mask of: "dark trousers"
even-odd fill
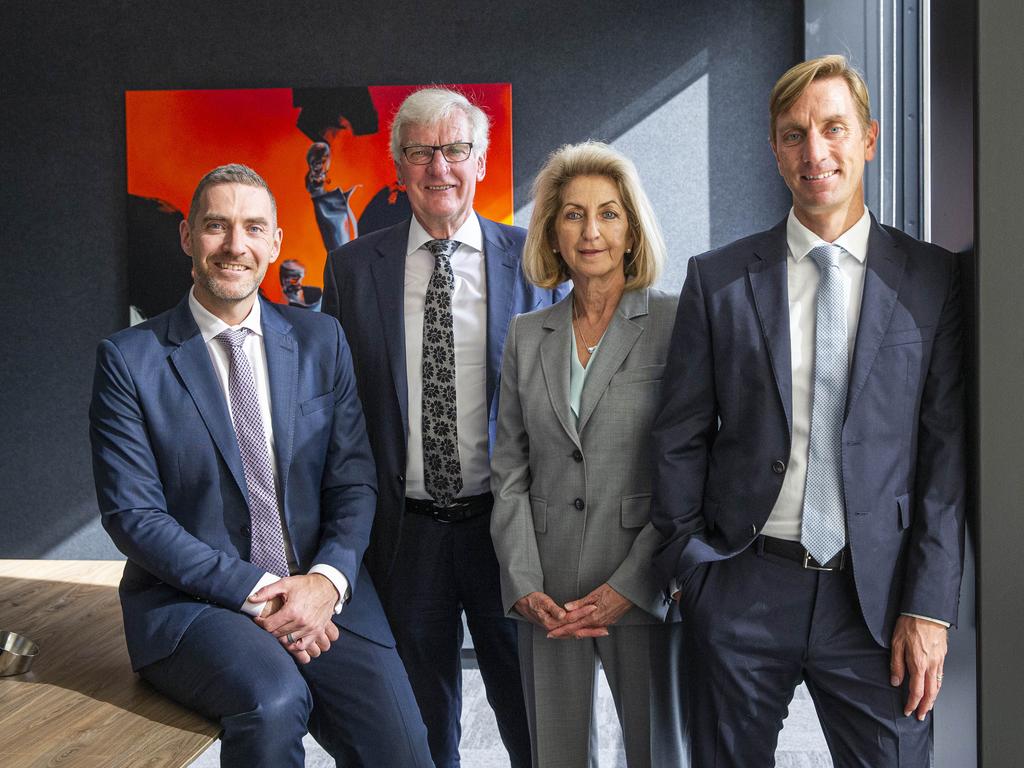
[[[213,606],[192,622],[172,655],[140,670],[141,676],[166,695],[222,724],[221,766],[236,768],[303,768],[304,762],[303,737],[308,730],[323,748],[344,768],[430,768],[426,733],[401,662],[394,648],[382,646],[342,629],[329,651],[307,665],[298,665],[272,635],[257,626],[248,616]]]
[[[861,615],[850,569],[825,573],[804,569],[799,564],[758,551],[757,545],[728,560],[702,564],[683,577],[681,606],[685,641],[686,692],[693,768],[744,768],[772,766],[778,737],[796,686],[804,680],[813,700],[836,768],[927,768],[930,758],[930,714],[924,722],[902,715],[908,684],[894,689],[889,683],[889,651],[874,642]]]
[[[458,768],[462,698],[461,683],[462,611],[471,633],[488,701],[495,714],[500,735],[508,752],[512,768],[528,768],[531,764],[531,749],[517,653],[517,632],[514,620],[505,617],[501,605],[497,562],[489,532],[489,513],[456,523],[442,523],[427,517],[406,512],[399,549],[386,592],[385,609],[428,732],[431,754],[437,768]]]

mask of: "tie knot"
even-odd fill
[[[241,327],[234,329],[227,329],[223,331],[215,337],[221,344],[229,348],[240,348],[250,332],[249,328]]]
[[[823,274],[830,267],[838,266],[838,262],[841,255],[844,251],[842,247],[831,244],[822,244],[812,249],[808,252],[808,256],[814,260]]]
[[[435,258],[443,257],[444,258],[450,258],[458,247],[459,241],[448,239],[436,239],[427,242],[426,247]]]

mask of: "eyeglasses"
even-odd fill
[[[445,160],[451,163],[462,162],[469,158],[474,144],[470,142],[456,142],[443,145],[410,145],[401,148],[405,159],[410,163],[416,165],[426,165],[431,163],[435,152],[440,150]]]

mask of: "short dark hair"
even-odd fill
[[[277,208],[274,196],[266,182],[256,171],[242,164],[233,163],[217,167],[205,174],[200,180],[192,197],[187,218],[190,227],[194,226],[203,192],[210,187],[222,184],[239,184],[265,189],[270,199],[273,216],[276,223]]]

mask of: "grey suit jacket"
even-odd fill
[[[543,591],[560,604],[581,597],[605,582],[636,605],[618,623],[652,623],[664,620],[668,607],[663,598],[664,586],[652,569],[651,558],[661,539],[649,521],[653,460],[649,436],[660,393],[664,366],[678,298],[652,289],[625,292],[595,356],[582,393],[578,425],[569,403],[572,295],[549,308],[516,317],[509,328],[504,352],[497,434],[492,460],[492,488],[495,498],[490,528],[500,566],[503,605],[509,615],[521,618],[513,609],[516,600],[534,591]]]

